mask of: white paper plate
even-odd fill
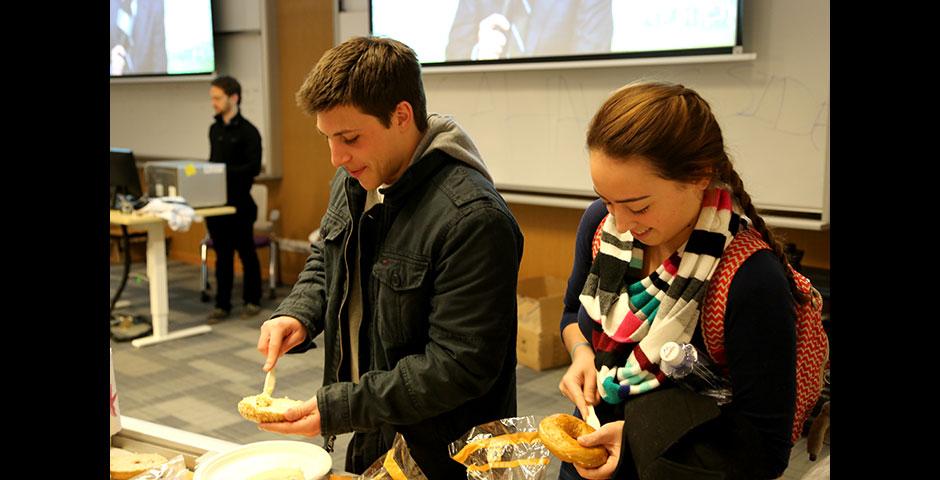
[[[297,441],[277,440],[251,443],[220,454],[205,461],[197,467],[193,480],[243,480],[253,475],[279,467],[299,467],[304,473],[306,480],[318,480],[330,471],[332,464],[331,456],[322,448],[314,444]]]

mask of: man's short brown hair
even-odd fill
[[[424,132],[427,128],[426,100],[421,75],[421,68],[414,51],[405,44],[392,39],[373,37],[357,37],[346,41],[327,51],[307,76],[302,86],[296,94],[297,103],[306,113],[311,115],[340,106],[355,106],[364,113],[374,116],[388,129],[391,124],[391,115],[400,101],[406,101],[411,105],[418,130]]]
[[[237,104],[240,106],[242,96],[241,85],[234,77],[228,76],[219,76],[212,81],[210,85],[220,88],[227,96],[238,95],[238,99]]]

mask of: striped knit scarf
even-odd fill
[[[606,403],[617,404],[632,395],[643,393],[658,387],[664,378],[658,367],[661,346],[668,341],[689,342],[697,324],[708,283],[725,249],[742,223],[741,217],[732,211],[732,194],[726,189],[713,188],[706,190],[698,220],[688,240],[648,277],[628,285],[625,278],[636,277],[643,265],[643,244],[629,233],[618,234],[613,216],[607,214],[600,229],[600,246],[580,297],[588,315],[596,322],[592,342],[596,353],[595,365],[599,368],[597,378],[599,392]]]

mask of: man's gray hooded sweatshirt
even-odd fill
[[[293,289],[271,317],[286,315],[299,319],[307,329],[307,339],[289,353],[300,353],[316,346],[312,340],[323,331],[325,347],[323,385],[316,394],[324,437],[356,431],[347,450],[346,471],[360,473],[389,449],[396,432],[402,433],[414,459],[430,480],[465,478],[465,467],[449,458],[448,445],[474,426],[517,415],[515,386],[516,286],[524,239],[514,218],[495,188],[480,154],[466,133],[450,117],[430,114],[428,128],[403,176],[392,185],[369,193],[341,167],[331,182],[330,202],[305,267]],[[349,361],[354,345],[357,352],[355,362]]]

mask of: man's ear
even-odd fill
[[[392,114],[392,125],[400,129],[406,128],[410,124],[414,124],[414,113],[412,107],[408,101],[402,101],[397,104],[395,109]]]

